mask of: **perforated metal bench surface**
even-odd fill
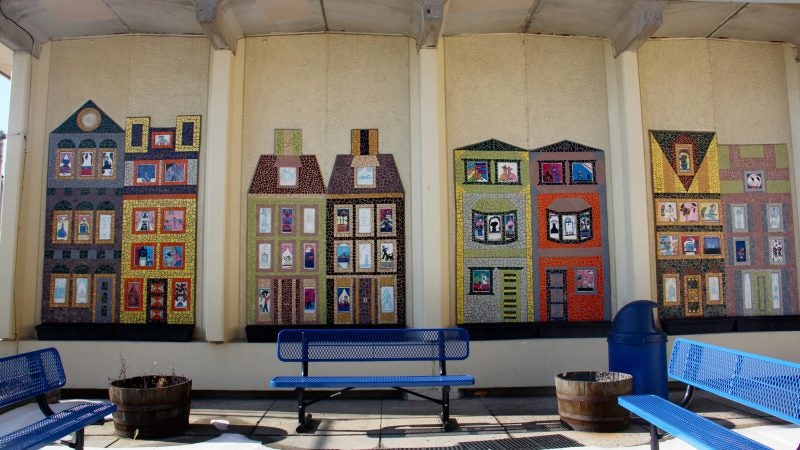
[[[800,424],[800,364],[681,338],[677,338],[674,344],[669,364],[669,377],[687,384],[689,395],[695,387],[795,424]],[[710,421],[680,406],[654,395],[621,396],[617,402],[652,425],[682,439],[699,448],[718,449],[731,449],[746,448],[750,449],[769,448]],[[651,432],[651,448],[658,448],[658,435],[654,428]]]
[[[325,398],[333,398],[343,391],[363,387],[384,388],[393,388],[434,402],[442,406],[441,420],[446,430],[454,429],[455,423],[449,419],[449,390],[451,386],[473,385],[475,381],[471,374],[447,375],[446,360],[465,360],[469,355],[469,337],[466,330],[458,328],[437,329],[286,329],[279,333],[277,344],[277,356],[280,361],[301,363],[301,376],[276,376],[269,382],[272,388],[295,388],[298,392],[298,432],[306,431],[312,416],[305,414],[305,408],[322,399],[306,400],[304,394],[306,388],[337,388],[342,390]],[[378,362],[384,361],[439,361],[439,375],[425,375],[405,374],[399,375],[309,376],[309,362]],[[440,387],[442,394],[441,400],[406,389],[414,387]]]
[[[7,357],[0,359],[0,407],[11,406],[23,401],[35,398],[46,417],[39,421],[0,437],[0,449],[38,449],[76,432],[75,444],[77,448],[83,448],[83,428],[98,421],[116,410],[116,406],[109,402],[92,402],[82,403],[54,414],[47,404],[45,394],[65,386],[66,378],[57,349],[49,348]]]

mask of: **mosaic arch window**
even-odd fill
[[[499,199],[495,198],[486,198],[478,201],[472,210],[472,240],[479,243],[491,245],[500,245],[515,242],[518,237],[518,216],[515,205],[509,200],[504,198]]]
[[[580,198],[559,198],[551,203],[546,209],[547,219],[547,236],[550,241],[561,243],[579,243],[587,241],[591,239],[593,234],[592,211],[590,205]]]

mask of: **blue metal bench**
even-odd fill
[[[329,399],[355,388],[380,388],[389,387],[442,405],[440,419],[445,431],[451,431],[457,427],[457,422],[449,417],[449,395],[451,386],[474,385],[474,377],[470,375],[447,375],[446,360],[465,360],[469,354],[469,337],[466,330],[458,328],[440,329],[285,329],[278,334],[277,355],[280,360],[286,362],[301,362],[301,376],[277,376],[272,379],[270,385],[274,388],[294,388],[298,393],[298,421],[297,432],[307,431],[312,415],[305,412],[307,407],[321,400]],[[439,375],[345,376],[309,376],[309,362],[375,362],[380,361],[439,361]],[[337,388],[341,390],[323,398],[308,400],[305,395],[308,388]],[[441,400],[406,389],[412,387],[441,387]]]
[[[656,395],[640,395],[620,396],[618,404],[651,423],[651,446],[654,450],[658,448],[659,429],[671,434],[699,449],[770,449],[768,447],[732,431],[686,409],[696,388],[709,392],[795,424],[800,424],[800,364],[679,338],[674,344],[668,370],[669,376],[688,385],[680,406]]]
[[[84,441],[84,427],[94,423],[116,410],[116,406],[108,402],[91,402],[81,403],[57,413],[53,412],[46,399],[46,394],[64,386],[66,382],[64,370],[57,349],[49,348],[8,357],[0,358],[0,408],[35,399],[46,418],[0,437],[0,449],[39,449],[75,432],[75,442],[70,445],[82,450]]]

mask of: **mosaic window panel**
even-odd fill
[[[748,220],[748,209],[746,205],[741,205],[733,204],[730,205],[731,213],[731,227],[732,231],[737,232],[745,232],[749,231]]]
[[[170,129],[152,128],[150,136],[150,148],[155,149],[168,150],[173,148],[174,144],[174,137],[175,131]]]
[[[94,279],[94,290],[95,306],[93,319],[98,322],[107,323],[111,321],[113,317],[114,303],[116,296],[116,278],[114,275],[100,274],[95,274]]]
[[[53,212],[53,222],[51,234],[53,243],[58,244],[70,244],[72,241],[72,211],[57,211],[59,210]]]
[[[62,179],[69,179],[73,178],[74,173],[75,155],[75,151],[71,149],[58,149],[56,157],[58,158],[56,162],[58,169],[56,173],[57,178]]]
[[[472,295],[493,295],[493,268],[489,267],[480,267],[476,268],[470,268],[470,289],[469,293]]]
[[[152,241],[147,243],[137,243],[131,244],[131,270],[151,269],[156,267],[158,254],[157,251],[158,245]]]
[[[170,281],[170,309],[174,311],[189,311],[191,306],[192,292],[191,288],[192,280],[188,278],[175,278]]]
[[[363,237],[374,235],[373,205],[358,205],[356,208],[356,236]]]
[[[373,241],[356,241],[357,257],[356,264],[357,264],[356,268],[358,272],[372,272],[375,270],[373,250]]]
[[[256,265],[257,270],[262,271],[268,271],[272,270],[272,242],[257,242],[257,253],[258,261]]]
[[[570,173],[570,184],[596,184],[595,175],[595,161],[569,161]]]
[[[317,287],[303,287],[303,311],[306,313],[315,313],[317,309]]]
[[[733,248],[734,252],[733,256],[734,260],[734,265],[750,265],[750,244],[749,239],[743,238],[733,238]]]
[[[272,208],[270,207],[262,206],[258,208],[258,223],[257,234],[272,234]]]
[[[127,311],[144,311],[144,301],[145,287],[143,278],[124,279],[124,288],[123,292],[124,300],[123,309]]]
[[[175,136],[175,151],[180,152],[200,152],[201,121],[201,115],[183,115],[177,117]]]
[[[147,323],[152,323],[159,324],[166,323],[168,314],[166,301],[167,291],[167,279],[148,279],[147,284],[148,296],[147,300],[146,317]]]
[[[657,251],[658,258],[664,258],[679,257],[682,253],[680,245],[681,240],[679,234],[665,233],[658,233],[657,237],[658,243],[658,253]]]
[[[766,205],[766,214],[767,230],[771,232],[779,231],[783,231],[783,205],[779,203],[772,203]]]
[[[766,247],[768,254],[765,259],[769,261],[769,264],[776,264],[780,265],[785,264],[786,260],[785,251],[785,238],[782,236],[777,236],[775,237],[769,237],[768,242]]]
[[[681,303],[680,290],[680,275],[676,273],[664,273],[662,277],[663,295],[664,303],[670,305],[676,305]]]
[[[495,162],[495,166],[496,182],[499,184],[520,184],[520,165],[519,161],[509,160],[499,160]]]
[[[686,314],[688,316],[695,316],[703,314],[703,302],[701,286],[702,280],[702,275],[686,275],[684,278],[684,290]]]
[[[334,242],[335,257],[334,272],[341,273],[349,273],[353,271],[353,251],[352,242],[338,241]]]
[[[161,178],[163,185],[186,185],[188,180],[188,160],[164,160],[161,165],[162,169]]]
[[[125,153],[144,153],[148,151],[149,138],[150,132],[150,117],[134,117],[126,119],[125,140]]]
[[[175,207],[175,208],[170,207],[160,208],[161,217],[160,215],[161,233],[164,234],[186,234],[186,219],[187,217],[186,208]]]
[[[597,291],[597,268],[574,268],[575,278],[575,292],[578,294],[595,294]]]
[[[764,171],[758,170],[759,171],[748,170],[744,172],[744,188],[745,192],[761,192],[766,190],[766,182],[764,174]]]
[[[690,143],[677,143],[674,147],[674,153],[675,159],[674,164],[677,174],[683,176],[691,176],[695,175],[694,150],[694,145]]]
[[[94,211],[86,210],[84,211],[75,211],[75,230],[74,243],[79,244],[90,244],[93,242],[94,234]]]
[[[302,243],[303,255],[303,261],[302,266],[303,270],[317,270],[317,245],[314,241],[309,243]]]
[[[273,310],[273,304],[274,292],[271,280],[258,278],[257,281],[257,287],[255,292],[257,309],[257,321],[262,322],[267,321],[271,318],[271,314]]]
[[[280,270],[285,271],[294,271],[296,262],[295,261],[295,242],[281,242],[279,245]]]
[[[78,152],[79,158],[79,164],[77,172],[78,179],[90,179],[96,177],[95,167],[96,151],[93,149],[80,148]]]
[[[393,240],[381,240],[378,244],[378,271],[383,272],[395,272],[397,268],[395,260],[395,254],[397,241]]]
[[[79,307],[89,307],[92,293],[91,275],[77,274],[73,276],[74,289],[73,287],[74,297],[74,306]]]
[[[397,315],[398,311],[397,296],[397,281],[396,277],[390,276],[383,276],[379,278],[378,297],[378,322],[389,324],[397,323],[398,318]]]
[[[286,187],[296,187],[298,182],[297,173],[297,167],[279,167],[278,170],[279,175],[278,182],[279,186]]]
[[[489,168],[489,160],[465,160],[464,163],[465,173],[465,177],[464,179],[465,183],[471,183],[488,184],[490,179]]]
[[[491,244],[500,245],[510,243],[516,241],[518,236],[517,215],[517,211],[493,212],[485,212],[472,210],[472,216],[473,220],[472,227],[473,241],[485,244]]]
[[[113,244],[115,241],[115,216],[113,211],[96,211],[96,219],[95,226],[96,232],[95,243],[100,244]]]
[[[295,231],[295,209],[292,207],[282,207],[280,210],[280,234],[293,234]]]
[[[72,288],[71,283],[71,276],[68,274],[50,274],[50,307],[65,307],[69,306],[69,300],[71,297]]]
[[[334,226],[333,230],[336,237],[347,236],[352,236],[352,230],[353,226],[352,221],[352,206],[348,205],[335,205],[335,211]]]
[[[555,211],[547,209],[547,236],[550,241],[567,244],[572,243],[580,243],[591,240],[593,236],[593,228],[592,213],[591,209],[587,209],[573,212]]]
[[[707,304],[724,304],[724,291],[722,288],[723,282],[722,284],[723,274],[721,273],[705,273],[705,293]]]
[[[169,242],[160,244],[159,255],[160,255],[159,262],[160,263],[159,268],[162,270],[183,270],[185,267],[185,245],[181,242]]]
[[[303,224],[302,233],[308,235],[312,235],[317,233],[317,207],[305,207],[302,209],[303,213]]]
[[[352,319],[353,299],[353,294],[352,279],[337,279],[335,287],[335,305],[336,321],[340,323],[351,323]]]
[[[380,204],[376,205],[378,217],[377,216],[378,224],[378,228],[377,232],[378,236],[396,236],[395,218],[396,214],[395,209],[396,211],[395,205],[391,204]]]
[[[151,160],[135,160],[133,165],[134,175],[133,182],[134,186],[153,187],[159,185],[159,169],[160,165],[159,161]]]
[[[548,185],[559,185],[565,183],[565,161],[539,161],[539,184]]]
[[[365,166],[363,167],[358,167],[354,168],[355,172],[355,188],[374,188],[376,185],[376,171],[375,167],[369,166]]]
[[[134,234],[156,234],[158,230],[157,222],[158,216],[158,212],[157,208],[133,208],[132,211],[133,216],[131,221],[133,229],[130,231]]]
[[[100,162],[99,177],[102,179],[113,179],[116,177],[117,157],[116,149],[109,149],[101,148],[100,155]]]

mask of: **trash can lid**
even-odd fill
[[[618,311],[612,322],[612,333],[628,333],[651,334],[661,334],[661,332],[655,325],[652,314],[652,310],[658,306],[655,302],[647,300],[636,300],[625,305]]]

